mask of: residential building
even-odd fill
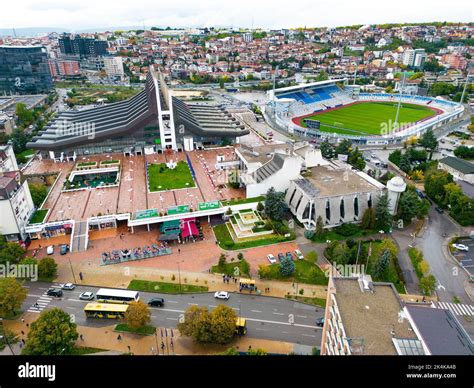
[[[124,76],[123,60],[122,57],[104,57],[104,69],[108,77],[113,78],[118,78],[122,79]]]
[[[27,181],[22,179],[15,158],[12,147],[9,145],[0,147],[0,215],[0,234],[4,236],[9,241],[13,241],[24,240],[26,237],[25,228],[35,209],[29,189]]]
[[[60,51],[62,55],[72,55],[82,57],[90,57],[103,56],[107,54],[107,50],[108,46],[107,41],[98,40],[89,38],[83,38],[78,35],[74,36],[68,35],[63,35],[59,40]]]

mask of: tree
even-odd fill
[[[433,129],[428,129],[421,137],[419,141],[419,145],[426,149],[429,153],[429,160],[431,160],[433,151],[437,148],[438,144],[438,142],[432,130]]]
[[[405,222],[409,222],[418,215],[419,211],[419,203],[420,201],[418,196],[414,190],[408,190],[401,194],[398,206],[398,214],[401,219]]]
[[[380,195],[380,197],[375,209],[376,221],[376,226],[382,230],[387,231],[390,229],[392,222],[392,216],[389,210],[389,199],[387,194]]]
[[[347,139],[343,139],[337,146],[335,150],[335,153],[338,154],[342,154],[349,155],[352,149],[351,150],[352,145],[351,141]]]
[[[146,325],[150,322],[151,318],[151,314],[149,309],[147,305],[141,301],[135,301],[130,303],[126,313],[125,314],[125,318],[127,322],[129,327],[135,330]]]
[[[46,197],[48,193],[48,188],[47,186],[42,184],[38,184],[28,183],[28,184],[32,198],[34,204],[38,209]]]
[[[206,343],[217,343],[222,344],[229,343],[232,339],[235,333],[237,315],[232,308],[224,305],[218,305],[210,314],[206,307],[190,306],[185,313],[184,322],[177,324],[181,334],[191,337],[197,342]]]
[[[324,158],[329,159],[333,158],[335,155],[335,150],[333,146],[328,140],[324,140],[320,145],[320,147],[321,153]]]
[[[391,253],[387,250],[385,250],[379,258],[375,264],[374,271],[373,270],[374,277],[380,279],[384,279],[388,268],[390,263]]]
[[[447,172],[443,170],[439,170],[435,168],[429,168],[425,174],[424,188],[427,195],[440,205],[444,205],[445,197],[445,186],[449,183],[453,182],[453,176]]]
[[[262,212],[264,210],[264,206],[262,202],[258,202],[256,210],[259,212]]]
[[[314,251],[309,251],[304,257],[306,261],[317,264],[318,257],[317,252],[313,250]]]
[[[357,146],[356,149],[351,152],[348,158],[348,163],[354,167],[359,170],[364,170],[366,163],[361,152]]]
[[[57,275],[57,264],[54,259],[55,258],[49,257],[45,257],[39,261],[38,264],[38,275],[40,278],[47,279],[54,279]]]
[[[423,277],[420,279],[419,286],[422,293],[426,295],[430,295],[435,291],[437,282],[435,277],[431,274]]]
[[[281,261],[279,270],[281,275],[285,277],[289,277],[290,276],[294,273],[295,269],[295,265],[292,259],[289,258],[285,256]]]
[[[400,166],[400,163],[402,155],[402,151],[399,149],[397,149],[395,150],[389,154],[388,160],[395,164],[396,166]]]
[[[454,155],[457,157],[464,159],[473,159],[474,157],[474,148],[472,147],[468,147],[463,145],[461,146],[460,146],[454,150]]]
[[[265,212],[268,217],[273,220],[280,221],[282,220],[288,208],[288,207],[284,200],[285,194],[284,192],[276,192],[272,186],[268,191],[266,195],[265,202]]]
[[[229,348],[225,351],[221,353],[220,354],[220,355],[229,356],[239,356],[240,354],[238,350],[234,347],[230,347],[232,348]]]
[[[12,142],[13,148],[15,153],[20,153],[26,150],[26,143],[28,142],[28,138],[22,128],[15,128],[12,132],[11,136],[10,137]]]
[[[28,334],[27,338],[26,345],[23,349],[22,354],[27,355],[54,355],[67,354],[71,352],[78,337],[77,326],[71,319],[70,315],[58,308],[54,308],[50,310],[43,311],[38,319],[31,324],[31,329]]]
[[[367,230],[367,229],[371,230],[375,228],[376,221],[376,217],[375,212],[373,208],[367,208],[364,212],[362,217],[361,226],[363,229]]]
[[[388,251],[391,255],[392,258],[396,258],[398,254],[398,248],[395,242],[390,238],[384,238],[380,243],[378,247],[378,252],[383,252]]]
[[[4,237],[0,235],[0,264],[4,264],[8,262],[12,264],[17,264],[23,257],[25,253],[25,249],[20,246],[19,244],[11,242],[6,242]]]
[[[321,216],[318,216],[316,222],[316,227],[315,234],[317,238],[322,238],[322,237],[324,234],[324,227],[323,220]]]
[[[14,317],[16,310],[20,309],[23,303],[27,296],[28,292],[27,288],[23,287],[15,278],[11,277],[0,278],[0,316],[5,317]]]
[[[419,261],[417,266],[420,272],[424,275],[428,274],[429,270],[429,264],[423,259]]]
[[[17,105],[16,103],[16,111],[15,113],[18,119],[19,124],[23,127],[25,127],[31,124],[34,120],[33,111],[28,109],[27,108],[26,104],[22,103],[18,103]]]
[[[218,266],[220,267],[224,267],[226,263],[226,255],[223,253],[221,253],[219,257]]]
[[[403,172],[407,173],[411,170],[411,166],[410,159],[408,153],[404,153],[401,157],[400,160],[399,167]]]
[[[344,265],[349,264],[352,258],[351,251],[345,242],[343,242],[335,245],[332,250],[332,255],[329,257],[337,264]]]

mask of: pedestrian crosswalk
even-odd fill
[[[42,296],[37,299],[37,300],[27,311],[31,313],[41,313],[49,304],[52,300],[54,298],[47,296],[46,291]]]
[[[474,306],[465,304],[452,303],[448,302],[433,302],[434,307],[441,309],[445,309],[449,310],[454,314],[458,316],[474,316]]]

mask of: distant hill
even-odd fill
[[[69,28],[57,27],[42,27],[20,28],[15,28],[15,32],[17,37],[33,37],[47,34],[53,32],[61,33],[65,32],[70,33],[89,33],[109,31],[122,30],[132,30],[143,29],[143,26],[114,26],[112,27],[89,28],[87,29],[73,30]],[[14,33],[12,28],[0,28],[0,36],[13,36]]]

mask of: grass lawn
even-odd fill
[[[33,215],[30,221],[30,224],[33,224],[42,223],[47,214],[49,209],[42,209],[40,210],[36,210]]]
[[[74,347],[70,353],[67,354],[70,355],[84,355],[108,351],[105,349],[96,348],[88,347]]]
[[[242,204],[253,203],[258,202],[262,202],[265,200],[265,196],[260,196],[258,197],[248,198],[242,199],[238,199],[226,201],[223,201],[221,202],[223,206],[228,206]]]
[[[314,297],[295,296],[293,295],[286,295],[285,297],[288,299],[299,301],[305,303],[311,304],[316,306],[325,307],[326,307],[326,299]]]
[[[120,332],[124,332],[143,335],[154,335],[155,331],[155,327],[151,326],[144,326],[137,329],[133,329],[128,326],[127,324],[123,323],[121,324],[117,324],[114,329],[114,331]]]
[[[214,265],[211,269],[213,273],[217,273],[224,274],[231,276],[235,276],[236,274],[236,268],[238,268],[238,273],[243,275],[244,277],[248,277],[251,275],[247,272],[245,272],[245,264],[237,259],[232,262],[226,262],[224,266]],[[248,270],[251,269],[249,265]],[[242,275],[238,275],[236,276],[240,276]]]
[[[295,266],[295,271],[291,277],[285,277],[280,274],[280,263],[273,264],[266,266],[268,272],[264,274],[264,279],[295,282],[308,284],[323,285],[328,285],[328,279],[324,272],[316,265],[305,260],[294,260]]]
[[[177,163],[175,170],[167,168],[165,163],[157,164],[148,164],[148,182],[150,192],[158,191],[178,189],[194,187],[195,183],[192,177],[188,164],[184,160]]]
[[[247,239],[241,239],[237,242],[234,242],[226,224],[221,224],[213,227],[215,235],[220,247],[227,250],[235,250],[252,248],[267,245],[274,244],[282,242],[294,240],[295,237],[292,233],[292,236],[288,238],[275,234],[267,236],[259,237],[254,237]]]
[[[392,102],[366,102],[358,103],[338,109],[313,115],[305,118],[310,119],[321,121],[320,131],[325,132],[358,135],[380,135],[384,124],[395,121],[397,106],[397,101]],[[400,110],[399,123],[414,123],[429,117],[435,115],[434,111],[426,107],[413,104],[409,104],[403,103]],[[306,128],[306,124],[301,119],[301,125]]]
[[[207,286],[200,286],[184,284],[184,279],[182,276],[182,280],[181,289],[179,284],[171,283],[150,281],[144,280],[139,280],[135,279],[130,282],[127,289],[131,290],[149,292],[172,293],[182,293],[205,292],[209,291]],[[176,275],[176,280],[178,280],[178,275]]]

